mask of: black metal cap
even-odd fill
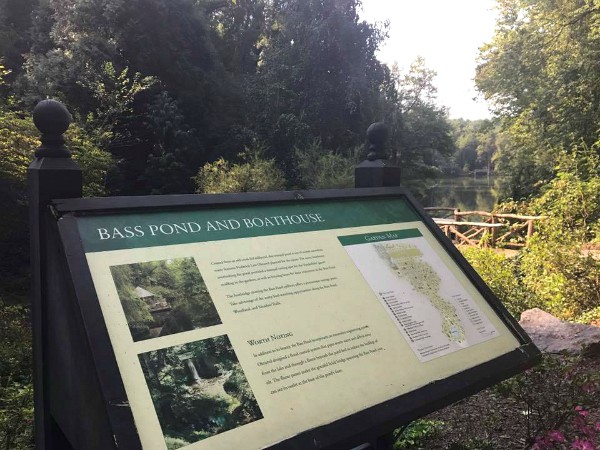
[[[68,128],[72,120],[72,116],[64,105],[59,101],[48,99],[39,102],[33,110],[33,121],[38,130],[42,133],[41,140],[42,144],[35,152],[35,157],[71,157],[71,152],[65,147],[63,134]]]
[[[388,135],[388,128],[383,122],[375,122],[368,127],[367,132],[367,137],[369,144],[369,152],[367,156],[367,160],[372,161],[379,159],[387,159],[385,152],[385,145]]]

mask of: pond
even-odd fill
[[[423,181],[419,180],[409,180],[404,184],[421,203],[425,207],[437,206],[438,207],[453,207],[458,208],[463,211],[475,210],[492,211],[495,204],[498,199],[500,190],[500,179],[495,177],[483,177],[475,178],[471,176],[469,177],[463,177],[441,178]]]

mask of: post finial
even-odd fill
[[[33,121],[38,130],[42,133],[41,140],[42,144],[37,149],[35,153],[35,157],[70,157],[71,153],[65,146],[63,134],[68,128],[72,120],[71,115],[65,106],[59,101],[48,99],[39,102],[33,110]]]
[[[369,152],[367,156],[367,160],[372,161],[379,159],[387,159],[385,152],[385,145],[388,135],[388,128],[383,122],[375,122],[368,127],[367,132],[367,137],[369,144]]]

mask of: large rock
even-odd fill
[[[538,308],[534,308],[526,311],[521,314],[520,324],[528,334],[539,349],[545,352],[555,353],[565,351],[571,353],[582,353],[590,355],[596,355],[600,354],[600,327],[566,322]]]

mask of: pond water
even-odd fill
[[[425,207],[437,206],[438,207],[453,207],[461,209],[462,211],[475,210],[491,211],[499,197],[500,179],[493,177],[488,178],[484,176],[476,179],[472,177],[464,177],[442,178],[425,181],[409,180],[404,184],[421,203]]]

